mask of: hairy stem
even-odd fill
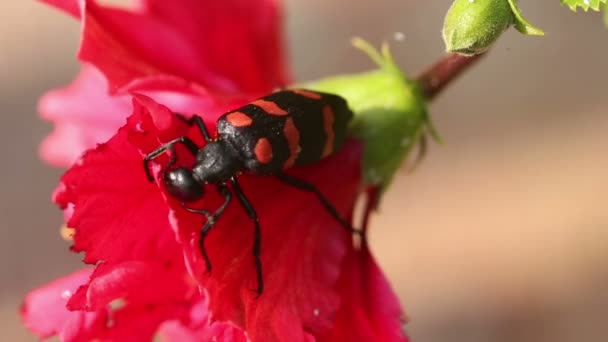
[[[417,81],[420,85],[423,91],[425,98],[429,101],[433,100],[448,84],[455,79],[486,54],[485,53],[469,57],[457,54],[446,54],[436,63],[429,68],[418,77],[417,76]]]

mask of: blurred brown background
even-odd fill
[[[432,147],[423,165],[412,175],[402,174],[386,196],[380,214],[373,219],[372,246],[412,319],[407,329],[415,341],[449,342],[506,341],[608,341],[608,141],[608,67],[608,31],[597,14],[574,14],[554,1],[521,1],[526,17],[546,31],[545,38],[525,37],[511,30],[502,37],[489,56],[440,96],[430,109],[446,144]],[[34,1],[2,1],[0,27],[0,146],[2,159],[0,259],[2,263],[0,297],[1,341],[34,341],[21,326],[16,311],[25,292],[77,268],[80,256],[71,255],[57,233],[62,215],[48,200],[61,171],[48,168],[37,159],[37,145],[51,127],[36,118],[36,100],[45,90],[67,84],[79,69],[75,59],[79,28],[75,21]],[[350,37],[358,34],[373,42],[392,41],[393,51],[402,67],[413,75],[438,57],[443,47],[440,35],[443,16],[451,1],[364,0],[291,0],[287,2],[287,23],[292,62],[298,80],[314,79],[334,73],[359,71],[372,67],[368,60],[349,46]],[[396,31],[406,35],[402,42],[392,40]]]

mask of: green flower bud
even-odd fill
[[[369,55],[378,64],[379,69],[358,74],[337,76],[305,84],[300,86],[314,90],[338,94],[345,98],[355,114],[350,130],[350,134],[364,142],[363,172],[366,185],[378,186],[383,190],[391,181],[395,173],[401,166],[410,153],[424,138],[427,131],[432,130],[428,117],[424,98],[417,84],[407,79],[393,61],[387,46],[383,46],[382,53],[376,50],[366,42],[360,39],[354,39],[353,44]]]
[[[544,35],[543,31],[537,28],[524,19],[515,0],[455,0],[446,15],[444,23],[443,36],[447,51],[467,55],[472,55],[482,53],[489,49],[502,33],[513,24],[517,30],[524,34],[531,35]]]
[[[511,8],[507,0],[455,0],[449,10],[445,18],[443,30],[443,38],[448,52],[453,52],[465,55],[472,55],[481,53],[486,51],[513,22],[513,16]]]

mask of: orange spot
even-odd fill
[[[284,135],[287,140],[289,147],[290,151],[290,155],[288,159],[284,162],[283,168],[288,168],[293,166],[301,150],[299,143],[300,139],[300,134],[294,123],[292,118],[288,118],[285,123],[283,130]]]
[[[332,109],[329,105],[325,105],[323,109],[324,127],[327,138],[322,155],[322,158],[329,156],[333,152],[335,136],[334,127],[333,128],[334,122],[334,113]]]
[[[299,95],[312,99],[317,100],[319,100],[323,97],[318,93],[306,90],[300,89],[292,89],[291,91]]]
[[[243,127],[251,125],[253,121],[252,118],[251,118],[244,113],[236,111],[238,112],[229,113],[226,117],[226,119],[232,126],[239,127]]]
[[[264,99],[260,99],[252,102],[250,103],[252,104],[259,107],[265,111],[268,114],[280,116],[288,115],[288,112],[279,107],[276,103],[270,101],[262,100]]]
[[[263,164],[266,164],[272,161],[273,156],[272,147],[268,139],[266,138],[260,138],[257,142],[254,151],[255,157],[257,161]]]

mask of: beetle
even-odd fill
[[[254,258],[257,280],[257,293],[262,294],[264,287],[261,258],[261,231],[258,216],[253,206],[243,192],[237,178],[243,172],[264,176],[272,176],[289,185],[315,195],[328,213],[350,233],[358,233],[338,212],[319,190],[312,184],[282,172],[291,167],[313,163],[331,155],[341,148],[346,138],[347,127],[353,116],[345,100],[341,96],[302,89],[289,89],[275,92],[222,115],[217,119],[217,135],[212,138],[201,117],[195,115],[188,119],[178,116],[191,126],[196,124],[204,139],[206,144],[201,148],[185,135],[167,143],[148,154],[144,159],[144,167],[149,181],[155,182],[149,166],[152,160],[166,152],[170,152],[170,160],[161,171],[162,182],[170,195],[180,201],[180,205],[188,211],[206,216],[206,221],[201,230],[199,245],[209,273],[211,269],[211,263],[205,248],[205,238],[233,198],[233,194],[254,224],[254,238],[252,252]],[[190,207],[188,203],[201,199],[205,195],[205,185],[213,185],[225,201],[214,212]],[[183,144],[196,159],[192,167],[176,166],[175,144]]]

